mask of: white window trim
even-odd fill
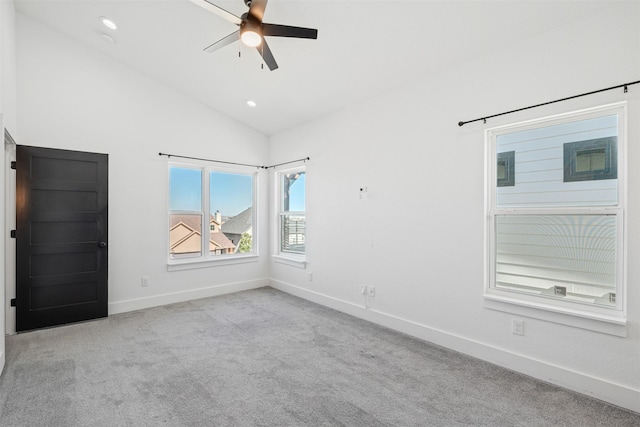
[[[213,257],[206,259],[194,258],[179,260],[181,261],[171,260],[167,266],[167,271],[180,271],[193,269],[214,267],[259,262],[259,256],[255,254],[246,255],[242,255],[228,255],[223,258],[217,259],[213,259]]]
[[[274,176],[274,181],[275,189],[274,193],[276,196],[274,216],[274,228],[275,232],[274,247],[274,251],[271,259],[275,262],[303,269],[306,268],[307,259],[306,240],[306,230],[305,233],[305,253],[301,254],[281,251],[281,244],[280,240],[281,232],[280,228],[281,222],[283,191],[281,183],[281,175],[288,173],[305,172],[306,178],[306,166],[296,166],[298,167],[276,170]],[[306,205],[305,212],[289,211],[290,214],[304,214],[306,224]],[[306,186],[305,191],[306,194]]]
[[[518,315],[619,336],[627,336],[627,266],[626,210],[627,199],[626,195],[627,177],[626,159],[627,155],[627,102],[620,102],[602,106],[496,127],[485,130],[485,250],[484,260],[485,272],[483,297],[485,308],[506,312]],[[605,214],[612,213],[616,215],[618,220],[618,244],[616,297],[617,301],[615,308],[599,307],[541,298],[535,296],[497,289],[492,286],[495,276],[495,252],[494,248],[495,216],[499,214],[551,214],[560,212],[564,214],[579,213]],[[557,124],[601,116],[605,114],[617,114],[619,119],[618,128],[618,206],[595,208],[544,208],[523,210],[496,208],[496,169],[494,165],[496,157],[495,137],[500,134],[540,127],[553,123]]]
[[[259,207],[257,206],[259,173],[252,168],[239,166],[235,167],[223,167],[213,166],[209,163],[196,161],[190,162],[180,162],[168,161],[166,178],[167,200],[167,223],[165,235],[167,262],[167,271],[177,271],[257,262],[259,261],[257,221]],[[171,259],[169,255],[170,249],[170,184],[170,167],[198,169],[202,171],[202,184],[203,222],[207,221],[209,210],[209,173],[213,171],[227,173],[253,175],[252,222],[253,226],[252,241],[253,253],[247,254],[209,255],[207,239],[201,239],[201,256],[178,259]]]
[[[306,269],[306,257],[302,255],[288,254],[285,256],[278,254],[272,255],[273,261],[279,263],[299,268]]]

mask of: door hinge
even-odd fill
[[[16,161],[11,161],[10,165],[11,169],[16,170],[17,166],[17,165]]]
[[[10,306],[12,307],[16,307],[16,298],[14,298],[10,300]]]
[[[16,230],[10,230],[10,237],[12,238],[16,238]]]

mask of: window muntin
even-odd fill
[[[568,310],[601,313],[613,311],[623,312],[624,279],[623,186],[618,168],[618,143],[622,141],[624,106],[617,105],[583,112],[488,130],[487,139],[489,146],[487,163],[491,185],[488,189],[488,257],[486,294],[506,297],[522,305],[535,304],[563,307]],[[604,166],[616,165],[613,177],[565,181],[565,151],[568,147],[575,148],[577,172],[598,173],[602,170],[602,148],[605,156],[615,154],[615,159]],[[515,182],[513,186],[501,186],[498,178],[500,153],[515,151]],[[608,141],[606,148],[601,141]],[[591,157],[579,159],[580,155]]]
[[[220,170],[193,165],[169,164],[169,260],[194,259],[212,259],[235,254],[250,254],[255,253],[253,241],[254,227],[255,174]],[[209,237],[202,240],[202,236]]]
[[[304,169],[287,170],[279,172],[280,207],[278,228],[279,230],[279,253],[290,254],[304,255],[306,251],[306,223],[305,219],[306,187],[306,174]]]

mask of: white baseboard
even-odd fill
[[[268,286],[270,281],[267,279],[259,279],[257,280],[220,285],[159,295],[122,301],[116,301],[108,303],[108,312],[110,315],[165,305],[175,303],[216,296]]]
[[[577,372],[523,355],[430,327],[429,326],[367,308],[363,306],[328,296],[287,283],[271,279],[270,286],[281,291],[294,295],[380,325],[488,362],[538,379],[636,412],[640,412],[640,390],[617,384]]]

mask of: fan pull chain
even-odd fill
[[[264,59],[264,37],[263,39],[263,43],[261,43],[260,50],[260,54],[262,59]],[[265,69],[264,68],[264,62],[261,62],[261,70]]]

